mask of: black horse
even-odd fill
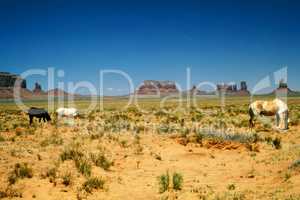
[[[44,122],[49,121],[51,121],[50,115],[49,114],[45,109],[41,108],[31,107],[28,111],[29,118],[30,120],[30,124],[32,124],[34,116],[35,117],[39,119],[39,122],[41,122],[42,118]]]

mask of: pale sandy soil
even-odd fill
[[[73,127],[61,124],[57,128],[52,123],[37,124],[37,128],[30,134],[26,133],[26,127],[15,131],[2,131],[1,135],[5,140],[0,143],[0,191],[11,191],[22,194],[21,197],[5,197],[15,199],[81,199],[154,199],[181,199],[185,200],[202,199],[300,199],[300,168],[292,170],[288,168],[295,160],[300,159],[300,125],[294,125],[286,132],[257,131],[260,136],[281,137],[281,148],[277,149],[263,141],[257,142],[257,151],[251,151],[242,145],[235,144],[234,148],[230,148],[226,145],[222,146],[204,146],[196,143],[180,144],[179,138],[171,134],[151,134],[141,131],[138,145],[132,132],[110,133],[104,132],[104,136],[94,139],[85,132],[91,131],[96,134],[95,127],[86,128],[88,123],[83,119],[77,119]],[[104,152],[107,158],[115,163],[106,171],[94,165],[92,167],[92,177],[102,177],[105,181],[104,189],[95,190],[91,193],[87,193],[81,190],[82,185],[86,178],[78,172],[73,161],[69,160],[62,162],[59,155],[74,143],[78,143],[81,150],[87,155],[92,152]],[[183,177],[183,185],[182,190],[178,191],[169,190],[163,194],[159,193],[159,186],[158,177],[168,171],[171,174],[178,171]],[[8,182],[8,177],[15,164],[25,162],[33,168],[33,177],[21,179],[11,186]],[[63,140],[63,144],[42,146],[40,143],[54,134]],[[48,177],[43,177],[49,168],[57,166],[58,173],[55,181],[51,183]],[[62,184],[62,176],[66,173],[72,173],[71,185],[67,186]],[[240,129],[246,131],[246,127]]]

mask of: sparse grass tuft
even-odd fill
[[[227,187],[228,190],[235,190],[235,188],[236,188],[234,184],[229,184]]]
[[[72,175],[69,171],[69,173],[65,173],[62,177],[62,183],[66,186],[67,186],[71,185],[72,181]]]
[[[45,147],[51,145],[62,145],[63,143],[63,139],[58,136],[57,134],[54,134],[44,140],[39,144],[43,147]]]
[[[272,142],[273,147],[276,149],[280,149],[281,147],[281,139],[277,137],[276,137]]]
[[[295,161],[289,166],[289,169],[300,169],[300,159],[299,159]]]
[[[80,158],[84,156],[84,155],[79,149],[75,148],[70,148],[72,149],[66,149],[60,154],[60,158],[62,161],[69,160],[75,160]]]
[[[0,142],[4,142],[5,140],[5,138],[4,137],[0,135]]]
[[[88,177],[92,176],[91,175],[91,173],[92,167],[89,161],[85,158],[77,158],[75,161],[75,165],[79,172],[85,176]]]
[[[16,183],[18,179],[31,178],[33,177],[33,172],[31,167],[29,167],[27,163],[16,163],[15,166],[14,170],[13,170],[8,178],[9,183],[12,184]]]
[[[109,170],[109,169],[113,164],[113,162],[108,160],[103,153],[94,154],[92,153],[91,152],[90,157],[91,159],[95,165],[104,169],[105,170]]]
[[[82,187],[86,192],[91,193],[95,188],[95,190],[99,189],[103,189],[104,187],[105,181],[101,178],[95,177],[91,177],[93,178],[89,178],[83,183]]]

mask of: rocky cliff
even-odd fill
[[[163,95],[170,94],[174,94],[179,93],[179,90],[178,90],[176,85],[175,82],[171,81],[161,81],[149,80],[145,80],[142,85],[137,89],[136,94],[141,95],[156,95],[160,94]]]
[[[238,89],[237,84],[218,84],[217,87],[217,91],[219,94],[224,93],[226,95],[242,96],[246,96],[251,94],[250,93],[247,88],[247,85],[245,81],[241,81],[240,85],[240,89]]]
[[[26,88],[26,80],[24,80],[19,76],[15,74],[13,74],[6,72],[0,72],[0,86],[1,88],[5,88],[14,87],[14,86],[17,80],[20,84],[21,88]]]

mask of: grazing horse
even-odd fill
[[[75,108],[58,108],[56,111],[57,115],[60,117],[66,116],[67,117],[78,117],[79,115],[78,110]]]
[[[41,108],[32,107],[28,110],[27,114],[29,115],[30,123],[31,125],[33,121],[34,116],[35,117],[39,119],[39,122],[41,122],[42,118],[44,122],[49,121],[51,121],[50,115],[49,114],[45,109]]]
[[[286,103],[285,103],[281,100],[277,98],[271,101],[256,101],[250,104],[249,109],[249,114],[250,118],[249,123],[250,128],[254,127],[254,118],[257,116],[276,116],[276,125],[278,129],[284,130],[288,129],[288,107]]]

